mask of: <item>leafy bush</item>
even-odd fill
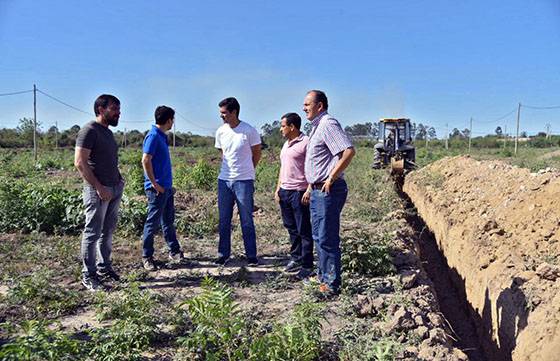
[[[175,170],[174,178],[174,182],[179,189],[186,190],[199,189],[208,191],[216,189],[218,173],[218,169],[210,164],[206,159],[199,159],[195,166],[190,167],[185,164],[178,165]]]
[[[79,341],[70,337],[66,334],[59,330],[53,330],[49,329],[48,324],[44,321],[30,320],[32,321],[24,321],[20,326],[16,327],[9,325],[3,325],[12,328],[12,333],[18,334],[12,341],[5,344],[0,348],[0,360],[11,361],[61,361],[82,359],[84,351],[83,344]]]
[[[16,281],[15,285],[10,290],[8,294],[8,301],[13,304],[24,308],[27,314],[32,317],[49,316],[56,317],[64,313],[74,310],[80,304],[80,298],[77,292],[69,290],[53,282],[53,272],[48,270],[35,271],[32,275],[22,277]]]
[[[358,230],[348,235],[342,241],[342,267],[345,272],[361,275],[376,276],[382,276],[394,272],[394,267],[391,260],[389,243],[390,235],[386,233],[380,235],[367,233],[362,230]]]
[[[124,236],[138,236],[142,234],[147,214],[147,203],[130,197],[125,194],[124,193],[119,210],[119,223],[117,231]]]
[[[240,315],[239,306],[233,300],[232,289],[209,278],[205,278],[202,283],[203,293],[186,301],[182,305],[186,306],[193,328],[186,336],[179,338],[179,343],[186,347],[194,355],[198,354],[206,360],[218,360],[227,359],[244,360],[243,338],[247,335],[245,322]]]
[[[314,303],[306,302],[296,306],[292,317],[285,324],[276,324],[272,332],[264,334],[262,337],[258,338],[250,345],[249,360],[269,360],[273,361],[290,360],[316,360],[319,356],[321,349],[321,322],[324,318],[321,314],[322,309],[321,305]]]
[[[195,238],[203,238],[212,235],[217,231],[219,220],[218,210],[214,207],[205,209],[200,215],[193,212],[185,212],[177,221],[177,231],[190,237]]]
[[[83,226],[84,219],[82,215],[83,208],[80,194],[78,190],[65,188],[60,185],[46,183],[40,184],[14,180],[0,182],[0,230],[5,232],[18,231],[28,232],[35,231],[51,234],[56,232],[75,233]]]
[[[140,324],[154,324],[158,318],[156,314],[158,310],[159,300],[157,296],[146,290],[141,290],[136,282],[124,289],[122,293],[118,294],[113,294],[99,293],[96,306],[99,320],[118,319],[126,319],[133,320]]]

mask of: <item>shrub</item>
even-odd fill
[[[244,360],[243,339],[246,334],[246,324],[240,315],[239,306],[233,300],[232,289],[209,278],[205,278],[202,283],[203,293],[182,303],[186,306],[193,328],[186,336],[179,338],[179,343],[186,347],[191,353],[198,354],[207,360],[237,359],[235,360]]]
[[[119,211],[119,223],[117,231],[124,236],[138,236],[142,234],[147,212],[147,203],[130,197],[125,194],[124,193]]]
[[[49,329],[48,324],[44,321],[30,320],[32,321],[24,321],[21,325],[13,329],[12,332],[17,334],[17,337],[0,348],[0,360],[11,361],[55,361],[78,360],[84,356],[84,344],[59,330],[53,330]]]
[[[382,276],[394,272],[394,267],[391,260],[389,243],[390,235],[386,233],[380,235],[376,234],[369,234],[362,230],[358,230],[342,239],[342,267],[345,272],[361,275],[374,276]]]

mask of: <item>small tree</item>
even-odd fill
[[[501,137],[503,133],[502,129],[499,125],[495,130],[496,135],[499,137]]]

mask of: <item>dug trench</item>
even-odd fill
[[[417,242],[424,268],[433,281],[441,309],[456,334],[456,346],[464,351],[472,360],[521,361],[557,361],[560,350],[560,231],[560,207],[556,204],[560,194],[560,173],[553,171],[532,172],[497,161],[478,161],[466,156],[445,158],[410,174],[405,179],[402,196],[409,205],[408,222],[416,228]]]
[[[473,319],[474,313],[467,300],[463,282],[459,274],[448,265],[444,255],[439,249],[435,237],[418,214],[416,209],[407,194],[402,191],[402,187],[398,184],[396,189],[404,204],[406,210],[405,218],[415,233],[417,252],[425,272],[433,284],[440,310],[447,322],[452,333],[450,336],[453,346],[463,351],[468,357],[470,361],[491,361],[484,352],[476,325]]]

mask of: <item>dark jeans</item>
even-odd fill
[[[341,269],[340,230],[340,215],[346,200],[348,192],[347,184],[343,179],[339,179],[334,182],[330,188],[330,193],[325,193],[318,189],[312,191],[310,207],[311,214],[313,238],[316,243],[317,252],[319,257],[318,273],[321,282],[326,284],[333,290],[338,291],[341,285]]]
[[[152,257],[154,252],[153,244],[155,235],[159,230],[161,224],[165,240],[167,243],[170,253],[174,254],[180,251],[180,246],[177,239],[174,223],[175,218],[174,193],[174,189],[165,189],[165,192],[157,194],[155,188],[150,188],[145,191],[148,199],[148,205],[147,218],[144,226],[143,237],[143,257]]]
[[[255,229],[253,219],[253,211],[254,201],[253,197],[254,191],[254,180],[248,180],[226,181],[218,179],[218,198],[219,220],[219,238],[218,257],[230,257],[231,251],[231,223],[234,204],[236,204],[239,212],[240,219],[245,251],[247,258],[256,258],[257,254]]]
[[[309,206],[301,204],[301,199],[305,191],[287,190],[280,188],[279,192],[280,202],[280,207],[284,226],[288,231],[290,237],[291,247],[290,253],[292,260],[301,264],[303,268],[311,269],[313,266],[313,244]]]

